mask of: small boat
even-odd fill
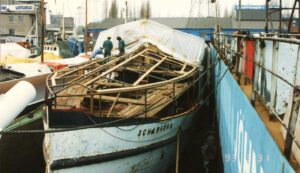
[[[94,60],[75,66],[65,68],[50,75],[47,80],[47,97],[52,98],[46,101],[47,107],[44,118],[44,129],[53,133],[46,133],[43,144],[46,167],[46,172],[164,172],[175,162],[176,148],[178,137],[185,134],[191,125],[192,120],[199,109],[200,93],[199,88],[201,75],[200,66],[190,61],[185,61],[175,57],[167,51],[163,51],[156,45],[146,41],[138,44],[134,50],[122,55],[114,55],[108,58]],[[150,22],[151,26],[158,24]]]
[[[46,87],[45,82],[47,77],[51,72],[47,65],[43,64],[33,63],[22,63],[18,64],[11,64],[3,66],[0,66],[0,94],[4,94],[5,93],[16,84],[21,81],[25,81],[29,82],[34,85],[34,86],[36,90],[36,96],[28,106],[33,106],[33,107],[37,106],[42,102],[44,101],[45,97],[45,91]]]

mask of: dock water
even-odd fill
[[[44,172],[45,168],[45,164],[43,158],[42,144],[43,142],[43,134],[17,134],[15,135],[2,135],[0,142],[0,172],[3,173],[40,173]],[[18,128],[18,130],[26,130],[43,129],[42,119],[33,122],[25,126]]]

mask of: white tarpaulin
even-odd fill
[[[140,20],[138,21],[132,22],[117,26],[107,30],[101,32],[99,35],[94,48],[94,51],[100,47],[102,47],[103,42],[107,39],[108,36],[111,36],[111,40],[113,43],[114,48],[113,49],[112,54],[117,54],[118,45],[117,36],[122,37],[126,45],[125,52],[130,52],[136,50],[142,43],[149,42],[156,45],[160,49],[165,52],[173,56],[177,59],[183,61],[194,64],[198,64],[202,61],[204,54],[204,50],[206,46],[204,39],[179,31],[149,20]]]
[[[17,64],[7,64],[6,63],[5,68],[19,72],[25,74],[26,77],[36,76],[38,75],[49,74],[52,72],[46,64],[36,63],[19,63]]]
[[[62,64],[70,66],[76,65],[89,61],[89,58],[82,57],[78,56],[77,56],[73,58],[60,59],[56,60],[47,60],[44,62],[50,62],[55,63]]]
[[[0,58],[5,58],[5,56],[9,56],[7,55],[13,56],[17,58],[27,58],[32,55],[31,54],[30,50],[25,48],[21,46],[16,43],[2,43],[4,44],[0,44]]]

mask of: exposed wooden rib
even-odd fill
[[[84,68],[79,68],[74,71],[78,73],[79,73],[78,77],[75,78],[71,80],[66,83],[65,82],[64,88],[60,89],[61,90],[56,91],[56,93],[61,92],[61,91],[66,89],[67,88],[71,87],[75,84],[77,84],[73,82],[76,81],[77,81],[77,83],[88,78],[88,77],[92,77],[90,76],[94,75],[101,70],[107,68],[107,66],[111,65],[125,58],[128,55],[123,55],[125,56],[120,57],[109,62],[103,65],[98,67],[95,69],[91,71],[90,70],[88,74],[84,74],[83,71]]]
[[[98,81],[100,82],[96,81],[95,84],[99,86],[107,86],[118,87],[122,87],[125,85],[121,83],[114,83],[104,82]]]
[[[172,96],[173,98],[173,90],[172,92],[173,84],[169,84],[165,90],[157,90],[150,94],[147,94],[147,103],[149,102],[147,109],[150,111],[147,111],[147,117],[152,117],[167,106],[173,101]],[[124,116],[129,117],[137,115],[140,113],[144,112],[145,106],[143,105],[129,105],[128,107],[117,113],[119,117],[120,116]],[[184,93],[188,87],[188,85],[186,84],[176,84],[175,88],[175,94],[174,98],[178,97]],[[141,98],[141,100],[143,99],[145,98]]]
[[[116,96],[114,101],[107,115],[107,117],[109,117],[115,105],[118,100],[119,97],[121,93],[117,93],[119,94]]]
[[[140,99],[134,99],[119,97],[118,100],[118,102],[127,103],[142,105],[146,104],[145,103],[144,100]],[[101,95],[101,100],[106,101],[113,101],[117,98],[116,97],[112,96],[109,96]],[[99,95],[94,95],[94,99],[99,99]],[[88,95],[86,95],[85,98],[90,98],[90,96]]]
[[[195,75],[195,73],[199,73],[196,70],[196,66],[189,71],[190,72],[185,73],[180,76],[173,78],[167,81],[163,81],[149,84],[143,85],[134,86],[130,87],[116,88],[111,89],[97,90],[97,93],[100,94],[116,93],[123,92],[127,92],[131,91],[142,90],[149,89],[157,87],[164,85],[170,84],[175,82],[175,83],[184,79],[191,76]]]
[[[177,99],[188,99],[182,102],[188,101],[189,97],[179,97],[191,88],[190,81],[198,79],[199,74],[198,67],[189,63],[174,59],[171,55],[161,52],[158,48],[153,45],[149,44],[142,46],[133,52],[122,56],[116,56],[107,63],[103,64],[98,63],[102,61],[93,61],[82,66],[72,67],[67,68],[54,74],[47,80],[49,91],[56,96],[56,102],[52,103],[56,108],[69,109],[82,106],[90,115],[101,116],[135,117],[133,116],[146,117],[161,116],[163,112],[175,111],[175,106],[169,106]],[[134,74],[134,75],[123,78],[122,75],[129,75]],[[147,83],[142,82],[147,79],[149,79]],[[53,83],[55,86],[48,85]]]
[[[180,71],[180,72],[184,72],[185,69],[187,65],[187,63],[185,63]]]
[[[143,79],[157,67],[167,58],[165,57],[162,59],[148,70],[148,71],[141,76],[133,85],[134,86],[138,85]]]
[[[175,60],[174,58],[170,59],[172,58],[169,58],[166,60],[176,64],[180,66],[181,66],[185,63]],[[152,55],[156,55],[157,57],[157,54],[150,50],[149,53]],[[160,54],[160,56],[161,56],[161,55]],[[169,55],[168,54],[168,56],[169,56]]]
[[[124,65],[130,61],[136,58],[141,54],[145,52],[147,50],[144,50],[139,53],[129,58],[122,62],[123,63],[118,64],[112,68],[111,68],[108,70],[102,73],[98,76],[89,81],[84,84],[85,86],[89,85],[98,80],[102,77],[112,72],[116,69],[119,68],[119,67]]]
[[[160,60],[160,58],[155,58],[145,55],[140,55],[145,58],[146,58],[159,62]]]
[[[143,74],[147,71],[146,70],[138,68],[133,68],[127,67],[129,68],[123,68],[123,70],[126,70],[134,72],[141,74]],[[154,78],[164,81],[166,80],[166,79],[152,75],[149,74],[148,76]],[[151,71],[154,73],[157,73],[156,70]],[[157,72],[160,73],[164,73],[162,72]]]
[[[174,76],[178,76],[183,74],[176,71],[172,71],[168,70],[170,71],[164,70],[153,70],[152,73],[165,74],[165,75]],[[127,67],[129,68],[125,68],[128,70],[138,72],[136,71],[144,73],[147,71],[144,69],[133,67]]]

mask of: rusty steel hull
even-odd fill
[[[74,173],[79,172],[117,172],[115,173],[124,172],[164,172],[175,162],[178,128],[182,137],[186,137],[185,133],[192,124],[192,120],[198,109],[198,107],[169,119],[139,124],[135,123],[126,125],[97,128],[92,128],[80,130],[46,134],[44,140],[44,156],[46,164],[46,172],[65,173],[70,172]],[[47,122],[44,118],[45,129],[49,129]],[[181,149],[185,148],[181,145]]]

